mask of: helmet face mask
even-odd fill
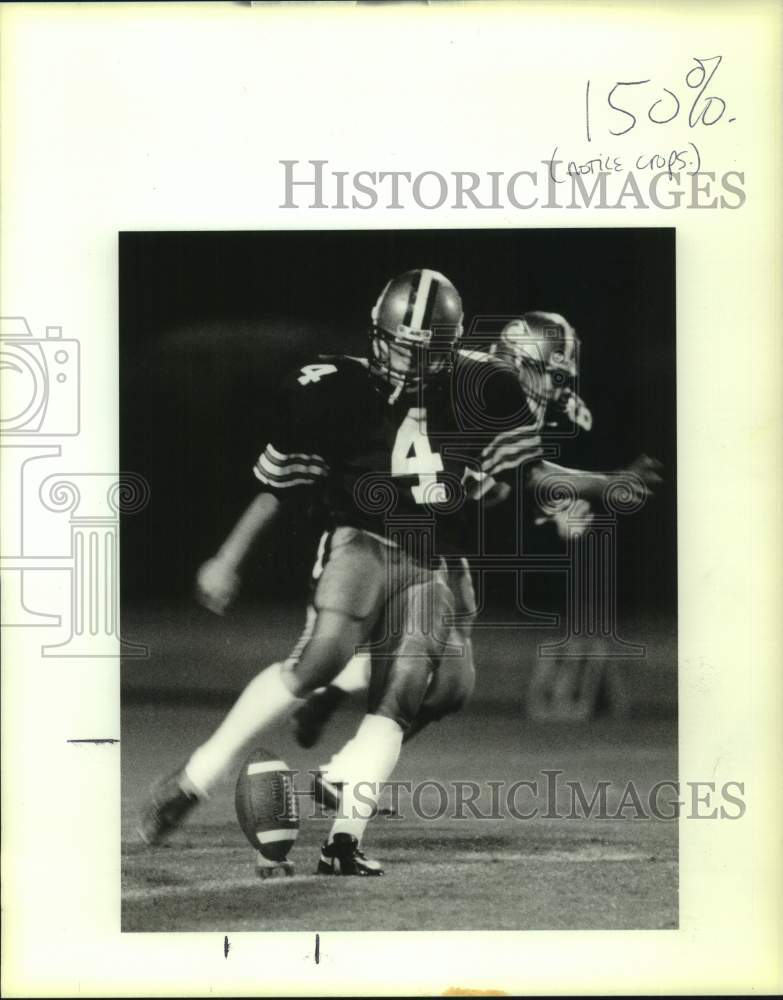
[[[537,401],[545,406],[558,402],[565,392],[574,392],[578,373],[578,357],[580,342],[573,327],[560,314],[533,312],[511,321],[501,332],[496,352],[509,358],[517,370],[527,392]]]
[[[395,401],[402,392],[416,391],[431,377],[450,370],[462,331],[462,307],[460,297],[450,281],[438,272],[422,269],[408,272],[388,282],[373,308],[370,335],[369,363],[371,374],[393,390],[389,402]]]
[[[404,390],[409,391],[416,388],[431,376],[447,370],[451,362],[451,352],[430,350],[412,337],[409,341],[401,335],[394,335],[373,327],[370,334],[371,350],[370,360],[372,371],[394,386],[402,385]]]

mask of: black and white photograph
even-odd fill
[[[125,932],[666,929],[678,927],[678,863],[675,231],[671,229],[589,229],[123,232],[119,237],[121,464],[146,482],[148,503],[122,518],[122,927]]]
[[[779,995],[783,987],[780,775],[783,762],[781,423],[780,142],[783,8],[772,0],[641,4],[633,0],[458,0],[299,2],[17,3],[0,3],[0,541],[2,760],[0,991],[3,997]]]

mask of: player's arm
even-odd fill
[[[323,393],[303,388],[314,383],[313,368],[318,367],[322,370],[328,366],[309,366],[295,373],[284,382],[275,407],[275,422],[269,442],[255,464],[253,472],[261,487],[261,491],[242,514],[215,556],[202,565],[197,574],[197,595],[204,606],[218,614],[223,614],[239,591],[241,569],[253,549],[276,534],[283,514],[290,510],[299,511],[303,495],[324,482],[329,473],[329,467],[324,456]]]
[[[558,486],[564,487],[573,497],[566,505],[556,500],[551,504],[543,504],[537,500],[538,512],[534,522],[540,525],[551,521],[561,539],[566,540],[576,534],[582,534],[591,524],[595,510],[612,484],[621,485],[628,499],[639,501],[653,494],[652,486],[660,481],[660,463],[643,454],[626,468],[612,472],[598,472],[568,468],[544,459],[535,459],[527,463],[523,471],[522,482],[524,489],[536,496],[538,487],[548,483],[550,492],[554,497],[558,496]],[[483,497],[484,506],[489,507],[504,501],[512,491],[512,487],[501,472],[487,489]]]
[[[548,481],[555,488],[558,483],[571,488],[578,500],[584,501],[593,506],[598,504],[604,497],[608,488],[613,485],[622,485],[628,492],[629,499],[641,500],[652,494],[654,485],[661,482],[660,472],[661,466],[660,462],[646,455],[641,455],[625,468],[608,472],[600,472],[568,468],[543,459],[531,463],[526,470],[526,483],[529,488],[536,490]]]
[[[261,492],[251,502],[241,516],[216,554],[202,565],[197,574],[197,594],[200,601],[207,609],[217,614],[223,614],[235,597],[240,585],[240,570],[253,548],[271,535],[280,518],[281,500],[271,492]]]
[[[566,541],[575,534],[581,534],[591,525],[595,509],[606,496],[608,491],[613,484],[620,487],[628,500],[638,502],[653,494],[652,486],[661,481],[659,474],[661,467],[660,462],[642,454],[626,468],[611,472],[598,472],[567,468],[546,460],[535,461],[526,472],[526,485],[536,493],[538,487],[549,486],[548,491],[555,499],[564,486],[567,496],[565,503],[556,499],[551,504],[538,500],[538,515],[535,520],[536,524],[553,523],[560,538]]]
[[[515,483],[519,481],[520,470],[538,462],[543,454],[541,423],[521,386],[515,370],[507,365],[492,361],[490,370],[485,377],[484,394],[487,401],[486,428],[494,428],[481,451],[476,467],[466,468],[463,480],[468,496],[482,503],[483,507],[490,507],[504,501],[510,494]]]
[[[609,472],[574,469],[559,465],[543,458],[543,445],[540,423],[527,403],[527,397],[516,378],[499,371],[494,382],[493,416],[508,425],[498,432],[483,450],[481,470],[472,474],[480,479],[473,495],[488,506],[506,499],[521,470],[523,488],[537,495],[540,487],[551,484],[553,495],[557,495],[556,484],[563,484],[575,497],[581,511],[586,514],[601,502],[611,484],[622,485],[629,495],[641,499],[652,494],[652,486],[660,481],[660,463],[643,454],[626,468]],[[556,506],[552,510],[541,508],[541,515],[551,517],[559,511]]]

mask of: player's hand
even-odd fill
[[[489,508],[505,501],[511,492],[511,487],[508,483],[502,482],[496,482],[484,496],[482,499],[485,508]]]
[[[196,579],[196,592],[199,602],[206,608],[216,614],[223,615],[234,599],[239,589],[240,583],[240,578],[234,567],[225,560],[217,556],[206,561],[198,571]]]
[[[663,470],[663,466],[661,462],[645,454],[641,454],[627,467],[627,471],[631,472],[638,476],[648,487],[661,483],[663,481],[660,474]]]
[[[581,536],[593,524],[594,516],[591,506],[586,499],[577,499],[569,509],[556,511],[550,514],[542,514],[535,519],[535,524],[540,526],[550,521],[554,524],[560,539],[567,542],[571,538]]]
[[[642,453],[624,469],[620,469],[611,476],[619,483],[623,483],[631,493],[631,498],[640,502],[654,495],[653,487],[659,484],[663,481],[660,474],[663,468],[662,463],[656,459]],[[624,473],[631,473],[630,477]]]
[[[481,503],[486,508],[494,506],[506,500],[511,491],[511,486],[505,482],[491,480],[492,484],[481,496]],[[478,499],[480,488],[486,485],[472,469],[466,467],[461,480],[468,496],[474,499]]]

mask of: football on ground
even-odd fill
[[[276,755],[263,748],[256,748],[243,763],[236,783],[235,802],[238,821],[248,840],[257,853],[257,865],[260,871],[271,870],[283,865],[290,867],[286,859],[297,837],[299,829],[299,815],[292,775],[286,763]]]

